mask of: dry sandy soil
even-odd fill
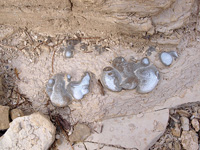
[[[161,105],[171,98],[176,97],[182,98],[186,94],[188,89],[192,89],[200,80],[200,53],[199,36],[198,1],[192,0],[160,0],[155,0],[151,2],[147,2],[142,0],[134,0],[133,2],[126,0],[118,0],[115,2],[112,0],[102,0],[98,1],[94,0],[75,0],[63,1],[59,0],[52,2],[49,0],[41,1],[33,0],[29,1],[25,0],[9,1],[0,2],[0,64],[0,74],[3,80],[3,88],[5,95],[1,97],[0,104],[12,107],[19,107],[27,114],[38,111],[48,114],[48,110],[59,113],[73,124],[80,122],[84,122],[88,124],[105,119],[142,113],[152,109],[157,105]],[[125,91],[115,93],[105,89],[105,95],[102,94],[102,89],[98,82],[101,74],[104,67],[110,66],[113,59],[118,56],[123,56],[128,60],[135,59],[138,61],[147,55],[147,50],[150,48],[155,49],[151,56],[148,56],[150,60],[159,70],[161,77],[159,84],[153,91],[147,94],[138,94],[135,90]],[[79,80],[85,71],[92,72],[92,80],[89,94],[79,101],[75,101],[67,107],[63,108],[56,108],[49,102],[49,98],[45,91],[46,84],[49,78],[56,74],[61,72],[70,74],[73,80]],[[164,66],[159,59],[160,52],[175,50],[179,56],[177,60],[169,67]],[[74,57],[66,59],[63,55],[62,48],[70,40],[78,40],[81,42],[75,46]],[[101,48],[94,48],[97,46]]]

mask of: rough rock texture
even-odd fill
[[[53,142],[55,138],[55,128],[53,125],[46,117],[39,113],[34,113],[33,115],[16,118],[13,122],[10,123],[10,127],[7,131],[0,139],[0,145],[1,149],[6,150],[20,150],[24,149],[35,150],[47,150]]]
[[[192,130],[190,131],[183,131],[181,137],[181,141],[184,149],[189,150],[198,150],[199,146],[198,145],[198,135],[194,132],[196,131],[192,131]]]
[[[24,116],[24,114],[22,110],[20,109],[13,109],[10,111],[11,119],[13,120],[18,117],[20,117]]]
[[[0,121],[0,130],[4,130],[9,128],[9,107],[7,106],[1,106],[0,104],[0,116],[1,114]]]
[[[168,120],[169,116],[169,111],[170,110],[166,109],[160,111],[148,113],[141,115],[136,115],[116,118],[105,120],[102,123],[103,127],[102,129],[102,133],[95,133],[88,137],[86,141],[101,143],[108,145],[120,146],[124,148],[136,148],[142,150],[146,150],[150,148],[159,138],[164,132],[167,125]]]
[[[123,33],[131,35],[139,33],[143,33],[154,34],[154,29],[157,31],[167,33],[167,34],[173,30],[181,27],[187,22],[190,15],[194,0],[154,0],[150,1],[136,0],[131,1],[129,0],[99,0],[101,1],[93,0],[79,0],[63,1],[59,0],[53,1],[47,0],[43,1],[31,0],[32,1],[24,0],[26,1],[19,0],[17,1],[11,0],[0,2],[0,24],[6,24],[13,25],[17,27],[25,27],[31,28],[35,30],[50,34],[66,32],[67,31],[72,32],[76,31],[75,26],[79,26],[79,29],[83,30],[89,33],[101,33],[106,36],[109,32],[118,33]]]
[[[191,14],[191,10],[195,0],[176,0],[175,3],[172,4],[172,6],[169,6],[171,7],[167,9],[162,11],[162,12],[157,15],[153,17],[153,22],[156,26],[156,31],[159,32],[166,33],[166,34],[173,31],[175,29],[179,28],[185,24],[185,23],[189,21],[189,17]]]
[[[87,10],[93,10],[94,8],[99,11],[102,12],[109,14],[116,13],[134,13],[138,16],[143,16],[143,17],[148,15],[150,16],[154,15],[158,13],[164,9],[169,7],[175,0],[168,0],[170,1],[162,0],[145,1],[139,0],[131,0],[133,1],[127,0],[85,0],[72,0],[72,2],[74,5],[74,9],[89,11]]]

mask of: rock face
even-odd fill
[[[9,107],[7,106],[1,106],[0,104],[0,116],[1,114],[0,121],[0,130],[4,130],[9,128]]]
[[[128,149],[129,148],[134,148],[142,150],[146,150],[150,148],[159,138],[164,132],[167,125],[169,114],[169,110],[163,110],[159,111],[150,113],[147,113],[142,116],[135,115],[131,116],[115,118],[111,119],[105,120],[102,122],[103,126],[102,133],[95,133],[91,135],[91,136],[87,138],[87,141],[102,143],[106,144],[107,145],[111,145],[120,146]]]
[[[29,0],[22,1],[20,0],[16,2],[14,0],[10,0],[5,2],[0,2],[1,13],[0,18],[0,23],[3,24],[16,25],[22,27],[26,25],[41,31],[47,30],[45,31],[55,30],[57,33],[63,31],[67,30],[72,31],[77,24],[86,32],[89,31],[95,31],[95,30],[107,32],[133,34],[144,33],[153,34],[155,29],[158,32],[166,33],[168,34],[175,29],[179,28],[187,22],[191,12],[195,0],[155,0],[151,1],[131,0],[98,0],[73,0],[64,2],[60,0],[52,1],[48,0],[43,2],[44,1]],[[8,13],[10,9],[12,11],[16,13],[9,13]],[[69,21],[63,20],[65,19],[69,20],[73,18],[73,20]],[[84,18],[78,17],[79,16],[84,16]],[[48,24],[49,28],[45,28]],[[18,17],[15,17],[15,14],[17,14]],[[85,28],[87,25],[87,29]]]
[[[162,12],[157,15],[153,17],[153,22],[156,26],[156,31],[164,33],[168,33],[173,31],[173,30],[181,27],[185,23],[189,21],[189,15],[190,17],[192,7],[194,3],[194,0],[176,0],[175,3],[171,4],[173,5],[167,9],[162,11]]]
[[[55,137],[55,133],[56,129],[53,125],[46,117],[39,113],[34,113],[33,115],[16,118],[13,122],[10,123],[10,127],[7,131],[0,139],[0,145],[1,149],[8,150],[18,150],[22,149],[37,150],[47,150],[54,141]]]
[[[183,131],[181,137],[182,144],[184,149],[189,150],[198,150],[199,146],[198,145],[198,135],[194,132],[196,131],[192,131],[192,130],[190,131]]]

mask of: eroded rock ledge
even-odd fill
[[[48,0],[44,1],[30,0],[32,1],[24,0],[26,1],[19,0],[17,1],[10,0],[0,2],[0,24],[7,24],[18,27],[27,27],[40,32],[51,34],[67,32],[74,32],[78,29],[88,33],[98,33],[101,35],[109,35],[110,33],[134,35],[135,34],[153,34],[157,32],[168,34],[172,33],[173,30],[181,27],[188,22],[192,11],[196,10],[195,0],[156,0],[150,1],[132,0],[134,1],[126,0],[68,0],[64,1],[60,0],[52,1]]]

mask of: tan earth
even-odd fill
[[[199,33],[200,29],[198,8],[199,4],[199,0],[153,0],[149,1],[139,0],[64,0],[66,1],[58,0],[53,1],[49,0],[40,1],[38,0],[9,0],[0,2],[0,57],[1,59],[0,74],[2,78],[3,92],[0,85],[0,92],[5,94],[1,97],[0,104],[12,107],[19,106],[26,115],[36,111],[48,114],[48,109],[59,113],[73,124],[80,122],[91,124],[98,122],[104,122],[108,119],[112,119],[121,117],[136,116],[139,114],[153,113],[158,111],[167,110],[172,107],[185,103],[199,101],[200,96],[199,92],[200,84],[200,57],[199,46],[200,38]],[[101,86],[98,84],[103,68],[111,65],[112,60],[118,56],[123,56],[128,60],[135,59],[138,61],[147,55],[147,51],[151,46],[156,50],[147,58],[158,68],[161,78],[159,83],[153,91],[147,94],[139,94],[134,90],[116,92],[112,92],[105,89],[105,95],[102,95]],[[67,108],[56,108],[49,103],[49,99],[45,91],[45,87],[49,78],[56,74],[61,72],[70,74],[75,81],[79,80],[85,71],[92,72],[92,80],[89,94],[79,101],[75,101]],[[67,59],[63,57],[63,53],[59,50],[67,44],[65,42],[70,39],[81,39],[81,43],[76,45],[74,57]],[[160,52],[175,50],[179,55],[178,59],[173,61],[172,65],[169,67],[164,66],[159,59]],[[111,143],[102,143],[106,147],[119,148],[139,148],[128,144],[127,145],[120,144],[120,137],[115,143],[119,143],[118,147]],[[148,148],[152,145],[151,141],[148,137],[147,144],[142,149]],[[96,44],[102,47],[101,52],[95,49]],[[33,104],[20,104],[21,102],[28,100]],[[165,123],[162,127],[166,127],[168,115],[165,115]],[[150,123],[153,128],[155,122],[146,121],[144,124]],[[81,48],[83,43],[88,47],[84,50]],[[87,145],[98,144],[98,139],[93,143]],[[156,134],[152,141],[158,138]],[[145,136],[149,134],[140,134]]]

